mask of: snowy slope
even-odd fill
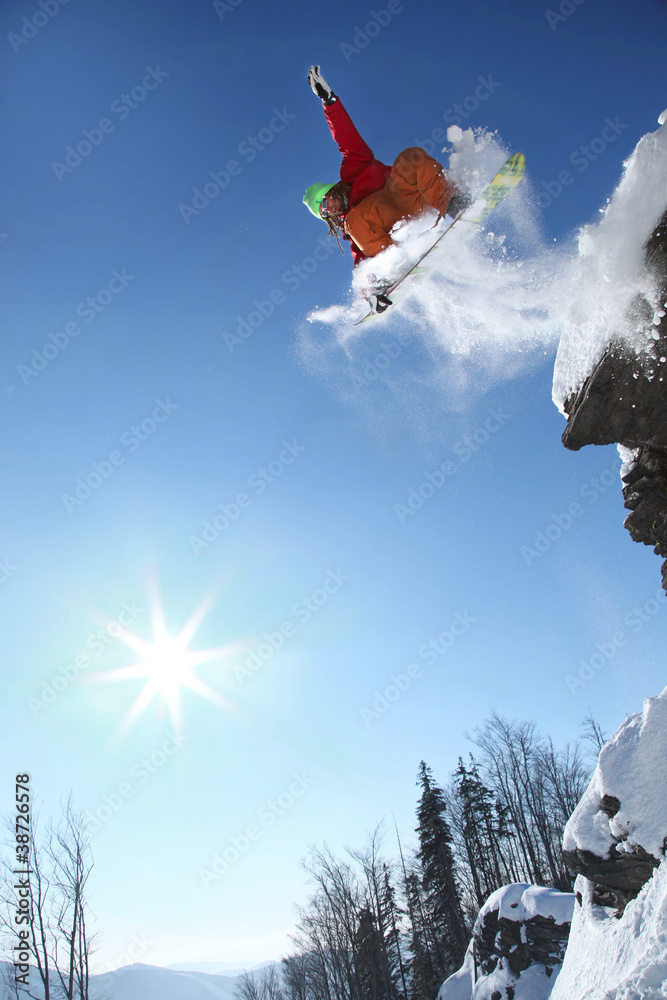
[[[551,1000],[663,1000],[667,995],[667,863],[663,862],[635,900],[628,903],[621,919],[616,918],[612,910],[592,904],[590,883],[580,875],[574,889],[582,895],[582,905],[575,908],[569,943],[562,968],[551,995]]]

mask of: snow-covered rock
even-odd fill
[[[563,846],[566,863],[572,870],[584,875],[598,888],[597,902],[611,903],[621,908],[636,895],[665,855],[665,841],[667,837],[667,785],[664,774],[664,766],[667,759],[667,687],[659,696],[645,700],[643,711],[628,718],[603,748],[591,782],[565,828]]]
[[[493,893],[480,910],[462,968],[445,982],[439,992],[437,1000],[547,1000],[560,967],[568,937],[574,904],[574,895],[520,882],[502,888]]]
[[[664,779],[664,767],[667,756],[667,688],[659,696],[645,700],[643,711],[628,718],[601,751],[598,765],[589,786],[565,828],[564,845],[569,862],[587,875],[579,874],[575,886],[576,904],[566,956],[550,1000],[663,1000],[667,995],[667,862],[664,858],[667,829],[667,783]],[[622,907],[618,909],[599,904],[612,899]]]
[[[579,237],[579,257],[572,267],[570,298],[572,305],[563,327],[554,371],[553,400],[563,411],[565,402],[582,387],[614,337],[622,334],[625,342],[633,349],[643,349],[651,337],[639,315],[636,323],[631,322],[628,311],[639,293],[649,302],[654,294],[653,284],[645,269],[645,248],[653,230],[667,208],[667,125],[662,123],[658,130],[643,136],[624,165],[623,175],[616,190],[603,211],[599,222],[583,227]]]

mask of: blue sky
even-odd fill
[[[350,375],[383,352],[384,331],[369,332],[350,365],[320,333],[331,362],[317,371],[304,364],[299,345],[309,311],[347,297],[351,263],[336,250],[311,267],[325,230],[300,204],[306,185],[338,176],[338,155],[305,77],[309,64],[317,61],[379,157],[390,163],[403,147],[427,140],[484,77],[494,79],[493,93],[463,124],[497,131],[507,147],[527,154],[531,198],[551,189],[573,154],[601,134],[608,118],[623,125],[614,141],[541,213],[544,241],[564,243],[607,202],[627,157],[664,107],[665,3],[592,0],[548,10],[527,0],[442,5],[441,0],[406,0],[366,46],[361,35],[375,8],[340,0],[335,10],[243,0],[238,4],[71,1],[25,27],[44,7],[10,0],[2,8],[2,110],[7,152],[2,161],[3,446],[3,734],[7,809],[14,771],[30,771],[34,795],[48,813],[71,788],[81,808],[105,817],[93,837],[101,965],[122,965],[135,934],[152,941],[136,958],[148,962],[211,960],[250,963],[282,955],[304,888],[298,861],[311,843],[358,844],[378,819],[393,812],[406,838],[414,827],[415,773],[423,757],[443,782],[467,748],[464,735],[492,710],[535,721],[558,741],[575,738],[590,705],[608,732],[664,685],[665,604],[656,602],[660,562],[625,533],[614,448],[566,452],[559,440],[565,423],[550,400],[555,344],[467,386],[428,383],[429,352],[415,330],[388,379],[353,391]],[[150,642],[152,593],[159,593],[168,631],[175,636],[203,601],[211,602],[189,649],[227,648],[226,656],[196,667],[217,701],[183,690],[180,741],[163,699],[155,698],[131,728],[122,725],[145,680],[108,681],[109,671],[137,661],[112,624],[119,617]],[[400,518],[395,511],[445,462],[454,472],[414,514]],[[521,554],[576,502],[581,512],[538,558]],[[193,215],[181,209],[221,170],[226,187]],[[259,308],[271,314],[232,352],[224,339]],[[364,713],[395,675],[407,690],[376,717]],[[598,653],[605,667],[572,692],[565,678]],[[233,840],[244,848],[227,871],[205,878]],[[85,139],[89,135],[80,164],[67,150]],[[70,671],[49,705],[47,686]],[[240,670],[255,651],[260,668]]]

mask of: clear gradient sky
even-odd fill
[[[484,79],[498,84],[462,124],[497,130],[508,149],[525,151],[534,202],[611,119],[625,126],[556,201],[540,200],[545,241],[565,241],[607,202],[630,152],[667,103],[664,74],[667,5],[661,0],[587,0],[546,8],[532,0],[404,0],[363,30],[385,4],[231,1],[85,0],[5,0],[0,15],[2,92],[2,421],[2,800],[10,811],[15,771],[30,771],[34,796],[48,814],[71,789],[80,807],[103,819],[93,833],[100,967],[124,964],[135,935],[153,942],[133,958],[156,964],[199,959],[251,963],[283,955],[305,883],[297,862],[311,844],[358,845],[377,820],[392,813],[408,840],[414,825],[415,774],[422,757],[443,782],[467,748],[464,735],[492,710],[535,721],[559,742],[576,737],[590,705],[607,732],[663,687],[667,603],[656,603],[661,563],[626,533],[615,448],[566,452],[559,440],[565,423],[550,400],[555,344],[462,395],[444,382],[413,392],[430,359],[416,329],[391,377],[354,388],[350,376],[383,351],[380,327],[359,343],[353,366],[331,344],[331,364],[319,373],[303,365],[297,344],[311,309],[346,299],[351,260],[318,248],[325,231],[300,203],[306,185],[338,176],[338,156],[305,78],[309,63],[317,61],[379,157],[389,163],[403,147],[427,140]],[[160,603],[172,637],[209,601],[189,650],[225,649],[225,655],[193,667],[208,691],[183,690],[180,731],[159,693],[127,722],[147,678],[110,679],[110,673],[139,659],[118,634],[117,620],[150,643],[152,601]],[[444,462],[456,471],[415,513],[401,519],[395,510]],[[537,559],[521,553],[574,502],[583,512]],[[408,676],[409,688],[377,718],[366,713],[393,675]],[[572,692],[565,679],[600,650],[609,653],[603,668]],[[207,880],[216,858],[245,837],[249,846],[227,870]],[[233,352],[226,341],[259,308],[268,314]],[[224,187],[195,202],[214,172]]]

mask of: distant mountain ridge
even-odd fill
[[[123,967],[113,972],[91,976],[91,1000],[213,1000],[235,1000],[235,989],[241,974],[238,969],[227,970],[234,974],[220,975],[196,970],[197,966],[215,966],[222,963],[192,963],[190,969],[178,969],[138,964]],[[3,1000],[11,1000],[14,995],[6,984],[13,978],[13,966],[3,962],[0,966],[0,995]],[[37,995],[36,976],[31,978],[31,991]],[[258,971],[265,966],[259,965],[249,972]]]
[[[250,967],[241,965],[235,965],[231,963],[204,961],[202,962],[192,962],[172,963],[165,967],[173,971],[186,972],[199,972],[212,975],[218,975],[232,977],[237,977],[243,975],[246,971],[251,972],[257,972],[276,963],[272,961],[268,961],[257,964]]]

